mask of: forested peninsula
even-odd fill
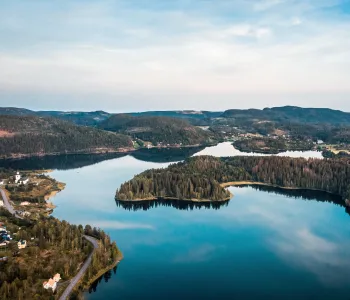
[[[191,157],[183,162],[171,165],[165,169],[150,169],[136,176],[131,180],[121,185],[116,194],[116,199],[121,201],[140,200],[173,199],[199,201],[222,201],[230,199],[230,192],[224,188],[230,185],[260,183],[279,187],[321,190],[339,195],[345,200],[350,198],[350,161],[346,159],[309,159],[271,156],[267,157],[229,157],[219,158],[208,156]]]

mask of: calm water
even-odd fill
[[[350,299],[350,286],[347,281],[350,276],[350,217],[343,206],[335,204],[341,200],[328,194],[303,191],[286,192],[282,190],[241,187],[229,188],[235,196],[227,204],[208,207],[179,202],[165,203],[144,203],[131,206],[114,202],[115,189],[123,182],[130,179],[137,173],[149,168],[167,166],[168,162],[141,161],[131,156],[123,156],[75,169],[55,171],[50,175],[67,184],[66,189],[56,196],[54,216],[78,224],[91,224],[102,228],[109,233],[124,253],[125,258],[116,269],[102,277],[86,294],[87,299],[255,299]],[[219,148],[204,149],[206,155]]]

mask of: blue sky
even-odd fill
[[[135,111],[153,109],[221,109],[290,105],[328,107],[350,111],[350,0],[137,0],[97,1],[89,0],[31,1],[0,1],[0,105],[42,109],[86,110],[101,109],[112,111]]]

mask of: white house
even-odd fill
[[[4,179],[0,179],[0,185],[4,185],[5,184],[5,180]]]
[[[3,200],[0,200],[0,207],[3,207],[4,205],[4,204]]]
[[[15,176],[15,183],[18,183],[20,181],[21,177],[21,176],[18,171],[17,174]]]
[[[24,185],[28,183],[29,182],[29,178],[27,177],[22,177],[18,182],[18,184],[23,184]]]
[[[57,282],[53,279],[49,279],[49,280],[43,283],[43,287],[46,289],[52,289],[54,292],[57,286]]]
[[[55,274],[53,278],[55,282],[59,282],[61,279],[60,274],[58,273],[56,274]]]
[[[57,286],[57,281],[58,283],[61,279],[61,277],[59,273],[56,274],[55,274],[53,278],[50,278],[47,282],[46,280],[43,284],[43,287],[46,289],[52,289],[54,292]]]

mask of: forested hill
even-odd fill
[[[112,115],[103,111],[81,112],[77,111],[77,112],[72,111],[68,112],[60,111],[34,111],[22,108],[4,107],[0,107],[0,115],[28,116],[49,117],[53,117],[67,121],[71,122],[78,125],[95,126],[100,122],[105,120]]]
[[[18,116],[4,115],[0,117],[0,158],[19,157],[25,156],[55,154],[72,153],[89,153],[122,152],[134,148],[131,139],[125,135],[108,132],[89,127],[79,126],[54,118],[44,118],[32,116]]]
[[[339,195],[346,199],[350,199],[350,160],[328,159],[309,159],[271,156],[267,157],[240,157],[218,158],[207,156],[188,158],[185,162],[170,165],[167,169],[152,169],[135,176],[132,180],[122,184],[116,195],[117,200],[135,200],[165,198],[207,200],[218,201],[228,199],[229,193],[221,184],[230,182],[245,181],[259,182],[282,187],[322,190]]]
[[[112,116],[105,121],[100,123],[99,126],[102,129],[126,134],[146,142],[150,142],[154,145],[158,145],[160,143],[174,145],[200,145],[207,144],[213,141],[213,134],[191,125],[186,120],[167,117],[161,117],[151,116],[153,117],[143,116],[137,117],[125,114],[118,114]]]
[[[227,118],[238,118],[236,119],[246,118],[258,120],[262,120],[282,122],[301,123],[319,123],[342,124],[350,124],[350,113],[326,108],[304,108],[292,106],[286,106],[282,107],[264,108],[263,110],[255,109],[248,109],[244,110],[236,109],[232,109],[225,111],[222,115],[222,117]]]

